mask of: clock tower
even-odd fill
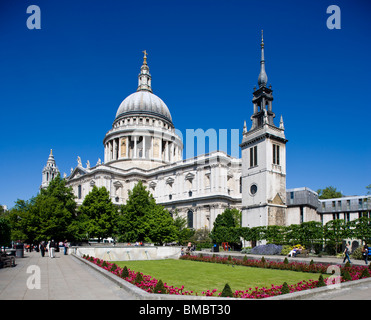
[[[240,145],[242,157],[242,227],[252,227],[272,225],[286,225],[286,141],[282,116],[278,128],[274,123],[275,114],[272,109],[273,93],[271,86],[267,87],[268,78],[265,70],[264,47],[263,32],[262,30],[261,49],[261,68],[258,80],[259,88],[254,88],[253,97],[253,113],[251,117],[252,125],[249,131],[247,129],[245,121],[242,140]]]

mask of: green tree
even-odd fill
[[[320,200],[321,199],[326,199],[339,198],[343,197],[342,193],[332,186],[330,186],[323,189],[318,189],[317,192]]]
[[[349,223],[351,225],[352,235],[353,238],[360,239],[368,243],[371,238],[371,218],[365,217],[367,216],[363,216],[358,219],[354,220]]]
[[[366,186],[367,191],[368,189],[367,194],[370,195],[371,193],[371,184],[367,185],[369,186]]]
[[[9,246],[11,241],[11,226],[8,220],[0,215],[0,247],[3,246]]]
[[[92,190],[88,193],[79,209],[78,228],[80,236],[87,234],[89,238],[98,238],[98,242],[103,239],[114,235],[116,226],[118,221],[118,213],[117,209],[111,200],[110,195],[105,187],[98,188],[95,185]]]
[[[15,241],[20,240],[29,243],[35,243],[44,240],[49,240],[53,239],[57,241],[63,240],[67,238],[72,239],[72,235],[69,228],[76,217],[76,204],[74,200],[75,197],[71,188],[66,188],[66,181],[58,174],[50,183],[46,189],[41,189],[40,193],[36,196],[27,201],[17,199],[14,207],[10,209],[7,218],[11,226],[11,239]]]
[[[26,201],[19,199],[16,201],[14,207],[11,208],[7,214],[6,217],[11,227],[11,240],[15,241],[19,240],[31,243],[35,237],[35,231],[31,231],[38,225],[34,223],[33,229],[30,224],[32,220],[31,212],[31,208],[34,204],[35,198],[32,198],[28,201]]]
[[[120,240],[126,242],[144,241],[146,242],[163,243],[176,241],[178,239],[179,233],[170,214],[163,206],[157,205],[155,200],[150,192],[146,190],[146,188],[140,180],[129,193],[129,196],[126,204],[121,207],[121,215],[119,224],[120,236]]]
[[[351,236],[351,231],[348,224],[342,219],[336,219],[330,221],[326,223],[323,230],[324,230],[324,237],[325,241],[327,241],[331,244],[335,245],[335,251],[338,252],[339,246],[342,240]]]
[[[40,193],[36,196],[33,204],[29,208],[29,217],[30,221],[28,229],[35,237],[36,241],[50,240],[61,241],[73,238],[70,227],[72,223],[76,218],[76,204],[74,195],[71,187],[66,187],[66,181],[60,177],[59,173],[50,183],[46,189],[41,189]]]
[[[178,214],[177,210],[176,209],[173,217],[174,219],[174,224],[176,228],[178,236],[177,241],[178,243],[182,245],[189,241],[190,238],[194,235],[195,231],[195,230],[187,228],[187,218],[183,217]]]
[[[239,242],[240,224],[240,220],[241,214],[239,210],[227,208],[223,213],[217,216],[214,222],[213,228],[210,234],[210,236],[214,243],[220,244],[223,242],[227,242],[231,244]]]
[[[269,225],[271,226],[267,226],[265,237],[266,240],[270,243],[279,244],[283,244],[285,239],[286,229],[287,228],[283,226]]]

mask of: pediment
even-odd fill
[[[174,183],[174,179],[172,177],[168,177],[166,180],[166,184],[168,184],[172,185]]]
[[[85,168],[80,167],[76,167],[72,172],[70,176],[69,175],[68,180],[70,180],[78,178],[83,176],[87,174],[86,170],[83,169]]]
[[[112,184],[117,188],[119,188],[123,186],[121,182],[117,180],[118,181],[116,181]]]
[[[282,205],[284,205],[284,203],[280,195],[279,194],[278,192],[272,201],[273,204]]]
[[[193,180],[195,176],[193,173],[189,173],[185,176],[185,180]]]

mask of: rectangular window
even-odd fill
[[[278,165],[280,165],[280,146],[275,144],[273,144],[273,164]]]
[[[304,210],[303,206],[300,206],[300,223],[303,223],[304,221]]]
[[[82,197],[82,190],[81,185],[78,185],[78,199],[81,199]]]
[[[253,146],[255,147],[250,148],[250,168],[253,167],[257,166],[258,165],[257,150],[257,146]]]

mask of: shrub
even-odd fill
[[[129,276],[129,272],[127,267],[125,265],[122,271],[121,276],[123,278],[127,278]]]
[[[366,278],[370,277],[370,272],[369,274],[368,268],[364,268],[366,269],[363,269],[362,274],[361,273],[360,279],[362,278]]]
[[[359,260],[363,260],[362,251],[363,248],[361,247],[357,247],[359,248],[355,249],[351,255],[351,258],[354,259]]]
[[[156,285],[154,291],[154,293],[163,294],[167,293],[166,292],[165,286],[164,285],[162,281],[163,280],[159,280]]]
[[[282,294],[286,294],[290,293],[290,290],[288,285],[287,282],[284,282],[282,286],[281,293]]]
[[[110,271],[112,272],[116,270],[117,269],[117,265],[115,264],[114,263],[111,267]]]
[[[221,294],[221,297],[233,297],[233,294],[231,289],[228,283],[226,283],[225,288],[224,286],[223,290]]]
[[[250,253],[252,254],[265,255],[276,255],[281,254],[282,250],[282,245],[268,244],[266,245],[260,245],[253,248]]]
[[[323,278],[322,273],[319,277],[318,284],[317,282],[317,287],[321,287],[326,286],[326,284]]]
[[[351,281],[352,279],[350,275],[348,270],[344,270],[342,273],[342,276],[343,280],[347,281]]]
[[[266,261],[264,257],[265,256],[262,256],[261,260],[261,264],[262,262],[264,264]]]
[[[134,282],[137,284],[140,284],[143,280],[143,276],[139,271],[137,274]]]
[[[286,256],[283,262],[284,264],[288,265],[289,263],[288,259],[287,258]]]
[[[288,245],[283,245],[281,251],[281,253],[279,254],[287,256],[292,249],[292,246]]]

